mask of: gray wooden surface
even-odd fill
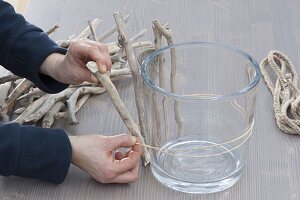
[[[298,73],[300,73],[300,0],[288,0],[284,1],[276,0],[201,0],[175,0],[91,0],[87,1],[73,0],[54,0],[50,1],[30,0],[26,15],[27,20],[45,29],[58,22],[62,27],[58,32],[53,34],[54,40],[63,39],[70,35],[77,33],[86,26],[88,20],[97,17],[105,20],[97,31],[105,30],[114,23],[112,12],[119,10],[125,14],[130,14],[130,21],[127,29],[131,35],[146,27],[149,31],[145,39],[152,39],[151,26],[151,20],[157,18],[164,22],[169,22],[173,30],[176,42],[199,40],[225,43],[243,49],[260,61],[271,49],[277,49],[287,54],[296,66]],[[291,199],[296,200],[300,199],[300,137],[287,135],[279,131],[274,121],[271,95],[262,81],[258,93],[256,122],[250,145],[248,164],[240,181],[230,189],[215,194],[203,195],[185,194],[171,190],[161,185],[152,177],[149,167],[145,168],[141,167],[140,174],[138,181],[132,184],[101,184],[94,181],[82,171],[73,166],[71,166],[65,181],[59,185],[54,185],[43,181],[14,177],[0,177],[0,199],[175,199],[216,199],[233,200],[242,199],[255,200],[278,199],[282,200]],[[69,134],[75,135],[93,133],[105,134],[109,135],[127,131],[110,102],[106,93],[98,97],[91,98],[79,113],[80,125],[70,126],[63,121],[55,124],[56,127],[64,128]],[[126,105],[134,112],[133,92],[130,80],[116,84]]]

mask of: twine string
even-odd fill
[[[291,134],[296,134],[300,135],[300,106],[299,108],[300,100],[300,92],[297,87],[298,81],[298,76],[294,66],[291,61],[287,56],[282,53],[278,51],[271,51],[265,59],[264,58],[260,64],[260,67],[262,75],[267,86],[271,92],[273,96],[273,105],[275,116],[276,122],[280,130],[286,133]],[[276,75],[275,87],[271,79],[271,75],[266,71],[268,66]]]
[[[186,152],[190,151],[201,150],[214,147],[217,146],[221,146],[222,144],[224,145],[225,143],[218,144],[214,145],[210,145],[208,146],[195,148],[185,149],[166,149],[149,145],[146,144],[136,143],[147,148],[153,149],[159,152],[164,153],[168,155],[180,157],[191,158],[207,158],[211,157],[218,156],[231,152],[241,146],[248,140],[252,133],[252,126],[251,129],[247,130],[243,135],[246,135],[246,137],[241,143],[230,149],[225,149],[227,150],[220,152],[222,153],[218,153],[207,155],[192,156],[190,155],[181,155],[177,153],[172,153],[168,151]],[[230,141],[229,141],[227,142],[232,142]]]
[[[191,148],[179,149],[171,149],[161,148],[156,146],[152,146],[147,144],[137,143],[136,144],[149,148],[168,155],[180,157],[191,158],[207,158],[215,156],[219,156],[233,151],[241,146],[248,140],[252,133],[252,130],[254,125],[254,121],[251,121],[253,122],[247,127],[245,132],[238,137],[235,138],[221,143],[204,146]],[[178,153],[172,153],[174,152],[178,152],[185,153],[191,151],[198,151],[208,149],[215,147],[220,147],[220,146],[224,148],[225,150],[220,153],[214,153],[216,154],[194,156],[190,155],[182,155]],[[231,102],[231,106],[232,106],[237,110],[238,110],[240,114],[245,118],[243,119],[247,119],[245,109],[244,111],[243,107],[238,104],[236,100],[233,100],[233,102]],[[243,139],[244,137],[245,139],[241,141],[242,142],[237,145],[229,149],[225,148],[224,147],[224,146],[229,144],[240,140]],[[190,94],[192,95],[187,95],[190,96],[199,96],[202,94]],[[211,96],[215,94],[213,94],[203,94],[206,96]]]

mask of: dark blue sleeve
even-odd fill
[[[41,29],[34,26],[25,21],[24,17],[16,13],[11,5],[1,0],[0,1],[0,65],[11,71],[16,75],[27,78],[33,82],[41,89],[49,93],[55,93],[65,89],[68,85],[59,82],[48,76],[39,73],[41,65],[48,55],[55,52],[63,54],[66,54],[66,49],[61,48],[44,33]]]
[[[23,177],[40,179],[56,183],[61,183],[64,179],[69,168],[72,152],[71,144],[65,132],[59,129],[47,129],[30,126],[21,126],[15,122],[10,124],[0,124],[0,175],[5,176],[14,175]]]
[[[63,130],[55,129],[46,129],[29,126],[22,126],[12,123],[10,124],[0,124],[0,175],[6,176],[13,175],[31,178],[41,179],[57,183],[61,183],[64,179],[67,173],[70,163],[72,149],[67,135]],[[16,14],[12,6],[5,2],[0,0],[0,64],[17,75],[27,78],[36,84],[41,89],[49,93],[59,92],[68,86],[58,82],[48,76],[43,75],[38,72],[41,64],[48,55],[54,52],[65,54],[66,50],[58,47],[42,30],[26,22],[21,15]]]

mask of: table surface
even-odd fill
[[[121,1],[113,0],[92,0],[88,1],[62,0],[43,1],[39,0],[31,0],[25,16],[27,20],[46,30],[56,23],[61,24],[61,29],[52,35],[55,40],[66,39],[69,35],[76,34],[86,26],[88,20],[97,17],[104,20],[98,29],[99,34],[114,24],[112,13],[119,10],[124,14],[130,14],[130,19],[127,29],[131,36],[146,27],[149,31],[143,39],[152,41],[151,19],[158,18],[162,22],[168,22],[173,29],[176,42],[181,42],[197,40],[219,42],[228,44],[243,49],[259,61],[266,56],[269,51],[274,49],[282,51],[290,57],[300,74],[300,4],[298,0],[253,0],[249,1],[233,0],[215,0],[205,1],[187,0],[183,1],[177,0],[125,0]],[[72,165],[65,180],[61,185],[56,185],[42,181],[15,177],[0,177],[0,199],[175,199],[221,199],[225,200],[246,199],[252,200],[257,199],[300,199],[300,137],[284,134],[276,127],[272,105],[272,96],[262,80],[259,87],[256,111],[256,122],[250,145],[248,163],[243,175],[239,182],[229,189],[215,194],[204,195],[186,194],[172,190],[160,184],[153,178],[149,167],[141,167],[138,181],[131,184],[101,184],[94,181],[82,171]],[[78,113],[79,125],[72,126],[63,121],[56,123],[55,127],[64,128],[70,135],[75,135],[95,133],[110,135],[127,131],[111,103],[107,94],[91,98]],[[135,113],[135,106],[131,81],[122,81],[116,84],[122,98],[132,113]],[[112,36],[110,40],[115,40],[116,36]]]

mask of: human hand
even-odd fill
[[[138,177],[139,163],[139,159],[142,153],[142,149],[140,145],[136,144],[139,140],[137,138],[133,137],[128,134],[119,134],[121,135],[109,136],[94,135],[74,136],[69,136],[72,148],[72,158],[71,162],[75,165],[89,174],[93,178],[97,181],[104,183],[127,183],[136,181]],[[125,155],[124,155],[117,149],[121,147],[129,148]],[[113,150],[117,150],[115,154],[113,154]]]
[[[54,53],[48,56],[41,66],[40,71],[44,74],[48,75],[52,77],[58,81],[63,83],[75,85],[79,84],[85,81],[92,82],[98,82],[98,80],[86,66],[87,62],[91,61],[95,61],[101,72],[106,72],[106,70],[110,71],[112,65],[107,46],[103,44],[93,41],[86,39],[82,40],[79,40],[71,43],[68,50],[67,54],[63,55],[58,53]]]

